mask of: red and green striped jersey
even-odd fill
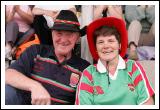
[[[34,45],[26,49],[26,51],[21,55],[19,59],[12,64],[9,68],[15,69],[20,72],[29,77],[37,81],[42,84],[45,89],[47,90],[51,97],[51,104],[66,104],[64,105],[70,104],[74,104],[75,100],[76,88],[80,78],[82,72],[89,64],[88,62],[74,55],[69,59],[62,63],[59,63],[57,59],[55,53],[54,55],[54,50],[53,46],[41,45]]]
[[[145,72],[141,65],[139,63],[132,60],[126,60],[124,61],[119,55],[119,60],[116,72],[115,72],[114,76],[109,75],[108,77],[107,74],[108,74],[106,70],[102,65],[101,61],[99,60],[97,64],[98,65],[91,65],[84,70],[79,84],[77,90],[76,96],[76,100],[75,104],[78,105],[84,105],[82,104],[89,105],[135,105],[142,104],[148,100],[154,93],[154,91],[150,84]]]

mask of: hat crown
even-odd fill
[[[54,24],[52,28],[50,29],[57,30],[61,30],[70,31],[79,32],[80,30],[80,25],[77,17],[72,11],[68,10],[61,10],[60,13],[59,13],[54,21]]]
[[[77,17],[72,11],[68,10],[61,10],[57,17],[56,18],[56,19],[63,20],[71,21],[78,22],[78,18]]]

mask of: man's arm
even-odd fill
[[[56,16],[55,15],[58,11],[49,10],[45,10],[40,8],[35,8],[37,7],[33,8],[32,13],[35,15],[46,15],[52,17]]]
[[[120,19],[123,19],[122,7],[120,6],[115,6],[109,5],[108,7],[108,11],[109,15]]]
[[[103,10],[105,10],[107,7],[107,5],[97,5],[99,6],[95,6],[94,9],[94,13],[93,20],[95,20],[101,18],[102,18],[102,14]]]
[[[70,8],[69,10],[73,12],[75,15],[77,11],[76,12],[76,8]]]
[[[38,105],[43,104],[43,105],[47,104],[51,104],[50,96],[49,94],[43,86],[38,82],[30,78],[29,78],[21,73],[13,69],[9,69],[7,70],[6,71],[5,76],[5,80],[6,84],[8,84],[16,88],[23,90],[30,91],[31,93],[31,101],[32,99],[31,103],[34,105]]]

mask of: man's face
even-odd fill
[[[52,33],[53,44],[55,48],[55,52],[61,55],[66,55],[72,52],[73,47],[74,49],[75,44],[78,40],[79,38],[79,34],[78,32],[64,31],[53,30]]]

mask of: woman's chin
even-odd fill
[[[108,55],[110,56],[101,56],[101,59],[104,61],[110,61],[114,59],[114,56],[112,55]]]

